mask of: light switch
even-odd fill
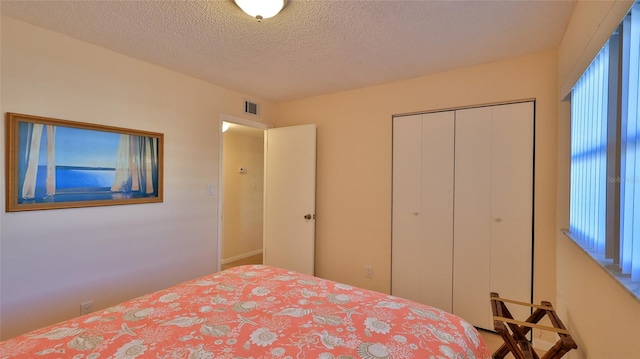
[[[207,188],[207,192],[209,196],[211,196],[215,195],[215,185],[213,184],[208,184]]]

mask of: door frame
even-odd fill
[[[223,225],[222,214],[223,199],[222,201],[223,187],[223,137],[222,126],[223,122],[227,122],[249,127],[266,130],[274,127],[271,125],[256,121],[233,116],[228,114],[220,113],[220,115],[217,126],[219,139],[218,140],[219,145],[218,154],[218,196],[217,200],[218,204],[218,214],[217,222],[218,226],[217,231],[217,253],[218,251],[217,260],[217,271],[221,271],[222,261],[222,227]]]

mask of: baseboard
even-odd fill
[[[253,256],[258,255],[263,253],[263,249],[258,249],[256,250],[231,257],[230,258],[222,259],[222,264],[226,264],[239,260]]]

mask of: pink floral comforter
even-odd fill
[[[380,358],[489,358],[490,354],[475,328],[458,317],[431,307],[380,293],[268,266],[243,266],[226,270],[147,295],[110,308],[28,333],[0,343],[0,358],[70,358],[77,359],[118,358],[269,358],[277,359],[298,358],[346,359],[351,358],[375,359]]]

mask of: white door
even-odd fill
[[[531,301],[533,188],[533,102],[483,107],[394,118],[393,130],[392,275],[392,294],[404,297],[449,311],[464,318],[473,325],[487,329],[493,328],[489,294],[493,290],[504,297],[526,302]],[[530,307],[516,308],[511,311],[518,318],[528,318]]]
[[[501,297],[527,302],[531,302],[532,252],[533,185],[534,177],[533,169],[534,107],[533,102],[523,103],[493,107],[493,148],[492,185],[491,258],[499,258],[498,262],[492,259],[490,266],[490,291],[499,293]],[[531,308],[524,306],[512,306],[511,311],[515,318],[527,318],[531,313]]]
[[[473,325],[491,330],[489,319],[491,308],[488,300],[490,289],[490,262],[496,258],[491,258],[491,245],[492,161],[492,107],[482,107],[456,111],[456,122],[455,133],[456,139],[455,162],[454,238],[453,292],[453,313],[462,317]]]
[[[392,294],[426,304],[451,312],[452,308],[453,214],[454,135],[454,110],[436,113],[398,117],[393,119],[393,173],[392,268]]]
[[[489,292],[498,292],[501,297],[527,302],[531,302],[533,177],[533,102],[456,110],[456,128],[454,250],[453,312],[478,327],[489,329],[493,328],[492,314],[488,300]],[[515,318],[527,319],[531,308],[515,306],[511,311]]]
[[[313,275],[314,271],[315,241],[316,139],[316,125],[306,125],[268,129],[265,134],[265,175],[264,222],[264,264],[279,267]]]

